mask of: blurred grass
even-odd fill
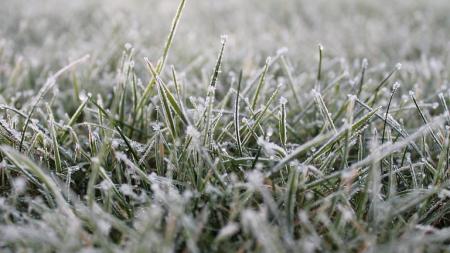
[[[180,1],[58,0],[2,0],[0,4],[0,189],[0,251],[11,252],[207,252],[448,252],[449,145],[448,112],[450,67],[450,3],[445,0],[426,1],[286,0],[187,0],[183,13],[175,14]],[[182,18],[175,35],[171,22],[174,15]]]

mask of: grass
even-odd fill
[[[49,6],[40,8],[25,1],[6,0],[0,4],[0,21],[6,29],[0,33],[0,251],[5,252],[446,252],[450,250],[449,216],[450,212],[449,143],[448,32],[447,1],[395,3],[389,9],[370,3],[345,0],[330,2],[225,1],[218,3],[185,1],[111,2],[78,0],[55,12],[54,0],[43,1]],[[355,31],[363,28],[353,19],[366,21],[365,37]],[[435,40],[428,40],[423,26],[433,28]],[[217,30],[231,33],[227,38],[214,35]],[[71,16],[84,16],[73,23],[64,21]],[[302,37],[321,38],[312,45]],[[4,10],[17,8],[18,12],[6,15]],[[236,27],[227,26],[230,14]],[[276,49],[287,44],[290,49]],[[354,9],[359,15],[345,12]],[[386,31],[387,26],[398,31]]]

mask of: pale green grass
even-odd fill
[[[0,5],[0,197],[0,252],[450,252],[449,126],[449,51],[450,4],[445,1],[337,1],[241,0],[219,1],[188,0],[152,1],[78,0],[63,4],[56,0],[45,0],[40,4],[23,0],[4,0]]]

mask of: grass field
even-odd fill
[[[164,0],[73,0],[0,0],[0,252],[362,252],[450,252],[450,180],[449,175],[450,107],[450,3],[446,0],[386,1],[326,0]]]

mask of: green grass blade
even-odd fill
[[[258,83],[256,89],[255,94],[252,101],[252,110],[255,110],[261,90],[265,82],[266,76],[271,60],[270,56],[269,58],[266,59],[266,62],[264,66],[264,69],[261,75]]]
[[[239,152],[239,155],[242,156],[242,146],[240,134],[240,129],[239,104],[239,99],[241,86],[243,71],[241,70],[239,74],[239,78],[238,83],[236,94],[235,103],[234,110],[235,108],[234,117],[235,137]]]
[[[46,106],[49,117],[50,133],[52,138],[54,155],[54,160],[56,172],[61,173],[62,171],[61,156],[60,158],[59,145],[57,139],[57,133],[54,125],[55,123],[53,114],[51,109],[49,105],[46,102]]]
[[[175,14],[169,34],[164,47],[161,60],[157,66],[157,71],[158,75],[161,74],[164,69],[165,64],[172,44],[182,13],[185,6],[186,0],[181,0],[177,10]],[[137,106],[135,113],[139,113],[149,97],[154,85],[156,84],[156,79],[152,78],[146,87],[140,100]]]

